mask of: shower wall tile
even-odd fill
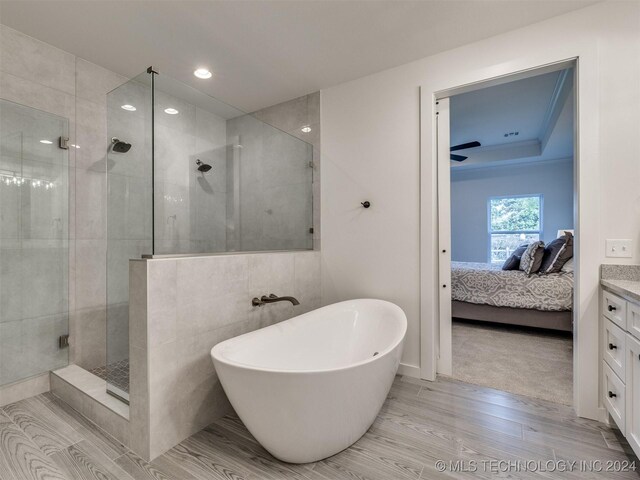
[[[76,240],[76,265],[75,272],[76,294],[76,308],[79,309],[102,307],[106,306],[106,241],[102,240]]]
[[[44,86],[27,78],[14,75],[3,70],[0,74],[0,94],[3,99],[7,100],[41,110],[73,120],[75,117],[75,100],[74,95],[45,86]],[[69,132],[74,132],[71,128]]]
[[[150,246],[151,240],[151,181],[139,177],[110,174],[108,180],[109,203],[107,211],[108,237],[110,241],[110,250],[113,245],[112,240],[147,242]],[[127,269],[126,263],[123,268]]]
[[[147,315],[148,345],[152,347],[175,341],[177,337],[177,304],[176,300],[177,290],[177,268],[176,261],[170,260],[151,262],[148,266],[148,276],[156,280],[150,284],[147,291],[148,305]]]
[[[88,169],[97,172],[106,172],[107,134],[107,119],[106,108],[104,105],[92,102],[84,99],[78,98],[76,101],[76,143],[79,147],[76,152],[76,166],[83,169]]]
[[[211,113],[161,92],[156,97],[155,155],[156,165],[155,197],[156,253],[163,254],[225,251],[227,246],[226,231],[226,120]],[[198,160],[210,165],[212,169],[204,175],[196,169]],[[167,115],[162,111],[167,107],[179,109],[180,115]]]
[[[20,188],[10,185],[6,185],[3,181],[0,185],[0,217],[2,221],[0,224],[0,240],[10,239],[16,240],[19,238],[20,202]],[[7,169],[0,156],[0,166],[3,170]]]
[[[128,302],[114,304],[110,302],[106,308],[107,321],[106,332],[106,353],[107,365],[124,360],[129,357],[129,333],[128,329],[129,307]],[[124,263],[128,263],[128,259],[124,259]],[[104,324],[102,328],[104,331]]]
[[[249,290],[256,292],[256,296],[273,293],[280,295],[289,295],[293,290],[295,281],[294,270],[295,254],[275,254],[273,255],[257,255],[249,257]]]
[[[230,236],[231,242],[242,250],[284,250],[314,248],[319,250],[320,236],[320,199],[319,195],[320,161],[320,93],[317,92],[260,110],[250,115],[235,118],[227,122],[228,144],[239,138],[241,143],[239,173],[242,183],[242,194],[232,209],[239,208],[239,223]],[[302,127],[310,127],[310,132],[303,132]],[[291,201],[302,198],[306,201]],[[227,161],[228,167],[234,163]],[[313,226],[313,232],[308,231]]]
[[[0,284],[2,287],[0,290],[0,325],[4,322],[11,322],[20,320],[22,317],[23,294],[22,281],[22,250],[19,248],[0,248]]]
[[[295,287],[294,294],[302,304],[304,310],[310,311],[321,307],[321,297],[320,274],[321,268],[319,255],[307,255],[303,253],[297,253],[295,257],[294,267],[295,271]]]
[[[143,321],[129,322],[129,335],[131,347],[138,347],[146,350],[147,344],[147,323],[145,320],[148,312],[147,291],[148,278],[147,271],[148,262],[144,260],[133,260],[129,262],[129,312],[130,318],[141,319]],[[132,370],[134,365],[131,365]]]
[[[181,441],[232,410],[218,379],[210,355],[211,348],[219,342],[281,321],[319,307],[320,275],[320,252],[302,251],[226,255],[131,261],[130,266],[131,317],[130,321],[132,388],[139,389],[131,397],[132,417],[131,432],[134,450],[148,459],[154,458]],[[251,298],[272,292],[281,295],[296,295],[302,303],[295,307],[285,302],[258,308],[251,305]]]
[[[90,62],[80,58],[76,58],[76,97],[87,100],[106,107],[106,94],[127,81],[126,77],[122,76]]]
[[[310,123],[309,118],[309,99],[307,95],[265,108],[254,113],[253,116],[266,123],[286,132],[301,128]]]
[[[4,71],[15,75],[38,80],[42,85],[75,95],[75,56],[64,51],[14,30],[0,25],[0,42],[3,54],[0,60],[0,68]]]
[[[102,306],[94,308],[77,309],[72,312],[70,316],[72,343],[75,349],[75,357],[82,359],[82,367],[88,370],[96,367],[103,366],[106,360],[106,309]]]
[[[77,168],[75,171],[75,200],[76,204],[75,227],[75,238],[84,240],[87,239],[104,239],[106,236],[106,175],[102,172],[90,169],[88,170]]]
[[[23,290],[21,315],[24,321],[35,318],[68,312],[68,285],[67,281],[68,255],[67,248],[63,248],[45,241],[35,241],[27,243],[23,242],[22,255],[20,264],[22,289]]]

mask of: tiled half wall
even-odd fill
[[[223,340],[270,325],[320,307],[320,255],[318,251],[300,251],[131,260],[130,265],[130,290],[131,448],[146,459],[152,459],[230,411],[231,407],[218,380],[210,356],[211,347]],[[278,303],[255,308],[251,304],[251,298],[272,293],[279,295],[294,295],[301,303],[295,307],[288,303]]]

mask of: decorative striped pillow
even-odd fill
[[[565,235],[554,240],[548,244],[544,250],[544,254],[540,271],[543,274],[556,273],[560,272],[565,263],[573,257],[573,235],[569,232],[565,231]]]

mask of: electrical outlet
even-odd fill
[[[630,239],[606,239],[606,257],[628,258],[632,257],[633,249],[633,241]]]

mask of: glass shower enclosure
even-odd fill
[[[260,120],[185,84],[155,72],[150,69],[107,94],[109,148],[107,158],[108,209],[107,216],[107,391],[128,402],[128,282],[129,260],[146,256],[211,254],[229,252],[313,249],[312,211],[313,149],[311,145]]]
[[[0,99],[0,386],[18,381],[68,365],[68,349],[64,343],[68,330],[69,308],[68,296],[69,236],[68,190],[69,184],[69,157],[65,142],[69,131],[68,119],[62,117]]]

